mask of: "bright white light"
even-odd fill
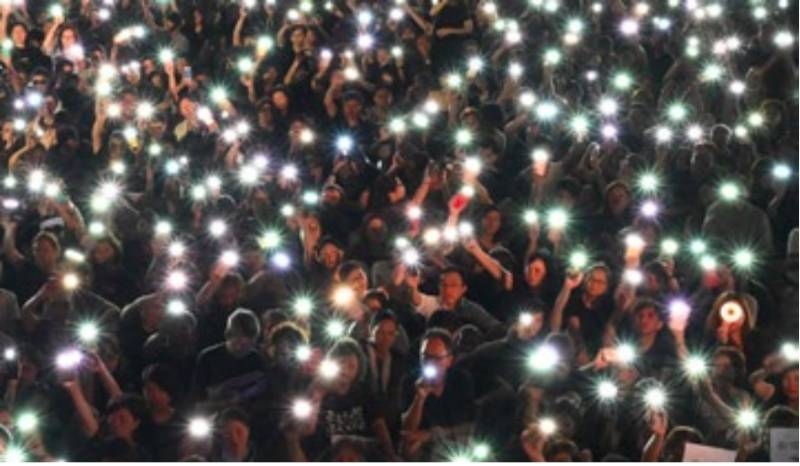
[[[644,400],[648,407],[652,409],[659,409],[663,408],[666,403],[667,399],[666,394],[662,388],[658,387],[654,387],[649,389],[648,389],[644,395]]]
[[[60,352],[57,356],[56,359],[56,365],[59,369],[63,370],[67,370],[75,368],[83,359],[83,355],[79,350],[75,349],[71,349]]]
[[[333,360],[325,359],[320,363],[319,370],[320,375],[322,378],[330,380],[338,376],[340,372],[340,368],[338,364]]]
[[[169,273],[167,277],[167,284],[171,289],[175,290],[179,290],[183,289],[187,286],[188,282],[188,278],[185,272],[181,270],[174,270]]]
[[[313,411],[313,406],[308,400],[304,399],[298,399],[293,402],[292,409],[293,416],[299,419],[305,419],[309,417]]]
[[[210,421],[204,418],[195,418],[189,421],[188,431],[191,437],[196,438],[205,438],[209,436],[212,430],[212,425]]]
[[[612,382],[607,380],[603,380],[598,384],[597,389],[597,393],[599,398],[603,400],[609,400],[613,399],[617,397],[619,391],[617,386]]]
[[[625,18],[620,24],[619,29],[622,34],[626,36],[630,36],[638,34],[639,30],[639,23],[635,19],[631,18]]]
[[[227,230],[227,225],[223,220],[217,219],[213,219],[209,224],[208,230],[212,237],[218,238],[225,234]]]
[[[79,325],[78,330],[78,337],[81,342],[86,343],[92,343],[96,341],[100,335],[100,331],[96,323],[92,322],[84,322]]]
[[[560,361],[560,356],[554,347],[547,345],[542,345],[532,353],[528,360],[528,366],[533,370],[537,372],[547,372],[553,370]]]

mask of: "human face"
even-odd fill
[[[592,297],[599,297],[606,293],[608,286],[608,277],[605,271],[601,269],[596,269],[590,272],[586,280],[586,285],[585,289],[587,294]]]
[[[224,309],[229,310],[234,308],[238,304],[240,297],[242,291],[240,286],[236,285],[228,285],[219,290],[218,299],[219,304]]]
[[[19,25],[15,25],[11,32],[12,40],[15,46],[21,48],[25,46],[27,35],[27,31],[24,26],[17,24]]]
[[[363,296],[367,292],[368,288],[368,278],[365,272],[360,268],[355,269],[345,278],[347,283],[359,297]]]
[[[627,209],[630,204],[630,197],[625,189],[619,187],[610,191],[608,197],[608,203],[610,211],[615,215],[619,215],[623,213]]]
[[[391,95],[389,91],[385,89],[381,89],[376,92],[373,100],[376,106],[380,108],[388,108],[391,104]]]
[[[66,28],[68,29],[64,29],[61,35],[61,41],[63,49],[68,49],[76,44],[77,40],[74,30],[70,28]]]
[[[639,311],[636,315],[636,323],[639,334],[643,336],[647,336],[656,334],[661,329],[663,324],[660,320],[656,308],[648,307]]]
[[[436,369],[436,374],[440,377],[445,374],[448,369],[452,366],[453,360],[453,356],[448,350],[444,342],[438,338],[430,338],[423,341],[420,351],[420,359],[423,365],[430,365]]]
[[[108,425],[110,430],[114,437],[127,439],[132,438],[134,433],[140,424],[139,420],[135,418],[131,411],[126,408],[119,408],[108,415]]]
[[[54,246],[50,240],[44,239],[40,239],[33,244],[33,253],[35,262],[41,269],[48,270],[52,269],[55,265],[58,258],[59,253],[58,249]]]
[[[537,312],[532,315],[533,318],[530,324],[524,324],[518,321],[516,325],[516,330],[517,336],[520,340],[527,341],[531,340],[538,334],[542,327],[544,322],[544,314],[540,312]]]
[[[482,217],[482,229],[485,234],[491,235],[495,235],[499,230],[501,226],[501,214],[497,211],[491,211]]]
[[[180,112],[183,118],[188,119],[194,117],[195,113],[195,106],[193,101],[189,99],[183,99],[180,101],[179,108]]]
[[[345,102],[343,106],[343,110],[344,114],[347,119],[357,119],[361,111],[361,104],[356,99],[350,99]]]
[[[96,264],[103,264],[108,262],[112,259],[115,254],[113,247],[107,242],[103,241],[97,244],[94,249],[92,253],[93,259]]]
[[[547,274],[547,267],[543,259],[537,258],[532,261],[527,268],[526,273],[526,278],[528,285],[532,287],[536,287],[541,286]]]
[[[231,420],[226,422],[222,429],[222,437],[225,450],[231,454],[241,456],[239,459],[243,459],[248,450],[250,430],[246,424],[238,420]]]
[[[372,329],[372,340],[379,352],[388,352],[390,348],[394,345],[397,335],[397,325],[393,320],[385,319]]]
[[[282,92],[274,92],[272,99],[273,103],[278,110],[284,110],[288,108],[289,102],[288,96]]]
[[[13,124],[10,122],[4,122],[2,128],[2,138],[3,142],[7,144],[11,143],[14,139],[14,133]]]
[[[321,263],[327,270],[331,270],[335,269],[338,265],[342,255],[342,251],[338,248],[330,243],[326,243],[321,249],[319,254]]]
[[[722,354],[714,357],[712,363],[712,379],[718,383],[721,382],[733,382],[733,373],[734,369],[732,361],[727,355]]]
[[[781,382],[782,390],[784,394],[789,400],[796,401],[798,398],[799,383],[798,370],[794,369],[786,373],[783,377]]]
[[[455,273],[447,273],[441,277],[439,287],[440,295],[440,299],[443,305],[449,308],[455,307],[465,293],[467,288],[459,274]]]
[[[290,39],[292,44],[293,49],[296,51],[302,50],[304,45],[305,37],[306,33],[302,29],[298,28],[292,32]]]
[[[356,380],[359,374],[359,359],[354,355],[346,355],[336,359],[336,362],[339,368],[339,372],[334,384],[333,388],[337,393],[342,394],[346,393]]]

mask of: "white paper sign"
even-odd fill
[[[736,451],[712,447],[704,445],[691,443],[686,443],[683,458],[683,462],[733,462],[736,457]]]
[[[770,431],[770,462],[798,462],[799,458],[798,451],[798,429],[786,428],[772,428]]]

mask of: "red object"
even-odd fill
[[[449,203],[450,209],[456,211],[460,212],[466,207],[469,202],[469,198],[461,193],[458,193],[452,197]]]

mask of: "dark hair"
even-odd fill
[[[659,320],[664,321],[664,317],[662,309],[659,303],[654,300],[647,298],[641,298],[634,303],[632,307],[632,315],[636,315],[640,312],[646,309],[651,308],[655,310]]]
[[[339,338],[327,354],[327,358],[336,359],[349,356],[354,356],[358,360],[359,370],[355,381],[361,381],[365,375],[366,371],[366,357],[359,343],[355,339],[348,337]]]
[[[261,318],[261,323],[262,327],[273,328],[280,324],[289,320],[288,315],[283,311],[279,309],[270,309],[262,313]]]
[[[32,244],[43,240],[50,242],[53,247],[58,251],[62,250],[61,249],[60,243],[56,235],[50,232],[46,231],[41,231],[37,233],[33,239]]]
[[[178,402],[181,392],[180,385],[175,369],[165,364],[158,363],[147,366],[142,373],[142,382],[145,383],[149,382],[155,384],[168,394],[172,403]]]
[[[396,314],[392,310],[388,309],[382,309],[377,312],[373,314],[370,320],[369,327],[372,328],[377,327],[382,321],[390,320],[398,324],[398,320]]]
[[[569,439],[562,437],[555,437],[548,441],[545,445],[543,450],[543,454],[546,461],[550,461],[557,454],[565,452],[569,454],[572,461],[577,461],[579,458],[579,451],[577,445]]]
[[[454,312],[444,309],[440,309],[433,312],[429,317],[425,326],[429,329],[440,329],[448,332],[452,334],[456,332],[463,324],[462,319]]]
[[[307,332],[295,323],[290,321],[286,321],[278,324],[271,329],[268,338],[268,345],[273,346],[277,344],[279,340],[288,339],[299,341],[307,343],[309,339]]]
[[[121,409],[126,409],[137,419],[141,421],[145,419],[147,415],[146,404],[142,398],[138,395],[128,393],[124,393],[111,399],[106,406],[105,415],[108,416]]]
[[[236,421],[241,422],[250,428],[250,417],[242,408],[234,406],[226,408],[220,415],[218,419],[218,425],[223,425],[229,422]]]
[[[462,282],[465,282],[465,277],[464,273],[462,269],[456,266],[447,266],[441,270],[439,276],[441,280],[445,275],[450,274],[457,274],[461,278]]]
[[[381,309],[385,309],[388,304],[388,299],[385,292],[380,289],[375,288],[368,290],[362,301],[366,302],[366,300],[370,299],[374,299],[379,301]]]
[[[240,337],[256,339],[260,333],[260,322],[254,313],[248,309],[238,308],[228,317],[225,332],[225,338],[231,338]]]
[[[682,460],[683,450],[685,447],[685,443],[689,442],[701,444],[705,443],[702,433],[693,427],[681,425],[673,428],[668,434],[665,439],[662,454],[663,460],[678,461]],[[672,451],[681,446],[681,451]]]
[[[746,359],[744,353],[734,346],[722,346],[715,349],[712,357],[725,356],[730,360],[734,371],[734,384],[737,386],[744,386],[746,374]]]
[[[344,281],[346,277],[356,270],[360,269],[366,273],[366,268],[361,262],[353,260],[349,260],[339,264],[336,270],[335,275],[340,282]]]
[[[454,351],[454,342],[449,332],[442,328],[437,327],[433,327],[426,330],[422,337],[421,342],[428,341],[434,339],[439,339],[445,346],[448,352],[448,353],[452,354]]]

